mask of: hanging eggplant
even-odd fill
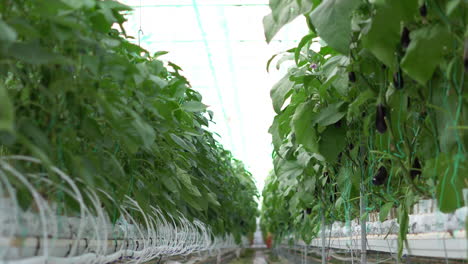
[[[404,86],[404,81],[402,71],[400,67],[399,70],[395,73],[393,75],[393,83],[395,88],[398,89],[398,90],[403,88]]]
[[[413,162],[412,169],[410,171],[410,175],[412,180],[413,180],[420,175],[421,175],[421,165],[419,159],[418,160],[417,156]]]
[[[388,173],[386,168],[383,166],[381,166],[378,170],[376,175],[373,177],[372,181],[373,185],[379,186],[380,185],[384,184],[384,183],[388,177]]]
[[[401,36],[400,43],[402,47],[406,49],[409,45],[411,41],[410,36],[410,32],[408,28],[406,27],[404,27]]]
[[[343,121],[339,120],[335,123],[334,122],[334,127],[337,128],[341,128],[342,124],[342,122]]]
[[[377,131],[382,134],[386,132],[387,128],[387,125],[385,120],[386,114],[386,108],[382,104],[378,104],[380,105],[377,105],[376,115],[376,119],[375,123]]]
[[[427,8],[426,3],[423,3],[422,6],[420,6],[419,10],[420,14],[422,17],[426,17],[427,15]]]
[[[348,78],[350,82],[355,83],[356,81],[356,76],[354,71],[352,71],[348,73]]]
[[[312,213],[312,208],[306,208],[306,212],[308,216],[309,215]]]

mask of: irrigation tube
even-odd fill
[[[25,172],[16,168],[13,164],[25,164],[24,168],[35,168],[39,171],[45,171],[40,160],[25,156],[0,156],[0,264],[25,264],[100,263],[105,264],[123,260],[128,263],[143,263],[159,257],[183,256],[203,252],[210,255],[219,254],[222,250],[239,248],[232,236],[222,237],[215,237],[210,228],[198,220],[190,221],[180,213],[173,215],[164,214],[159,208],[152,206],[150,212],[145,212],[139,204],[130,197],[125,196],[122,203],[115,202],[110,195],[99,189],[95,190],[90,188],[80,191],[72,178],[57,168],[52,166],[46,170],[55,175],[51,175],[41,172]],[[34,186],[40,186],[45,189],[52,188],[59,190],[77,202],[79,209],[76,216],[56,215],[59,205],[51,203]],[[33,199],[30,209],[24,210],[19,206],[16,190],[12,182],[25,188]],[[121,217],[114,224],[104,209],[98,193],[104,194],[105,199],[109,199]],[[56,176],[63,180],[62,184],[53,183],[48,176]],[[137,221],[134,215],[139,215],[142,221]],[[243,239],[243,244],[248,244],[247,239]],[[90,201],[89,205],[85,204],[85,200]]]

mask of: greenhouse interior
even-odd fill
[[[241,264],[468,263],[468,83],[468,0],[0,0],[0,264],[122,264],[126,263],[169,264]]]

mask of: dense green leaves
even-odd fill
[[[159,207],[166,214],[181,213],[190,220],[198,219],[210,226],[216,235],[233,234],[237,238],[254,231],[256,226],[257,205],[254,199],[257,191],[251,174],[245,170],[244,165],[218,143],[208,128],[213,113],[201,101],[202,96],[191,88],[189,83],[180,73],[181,68],[173,63],[165,63],[157,58],[165,52],[156,52],[153,56],[143,48],[128,41],[124,32],[113,29],[125,22],[123,12],[131,8],[114,1],[82,0],[20,1],[8,1],[7,12],[2,13],[0,27],[0,155],[29,155],[39,158],[48,165],[55,165],[71,176],[83,190],[102,190],[118,202],[128,195],[145,210],[150,210],[150,206]],[[61,194],[59,189],[48,188],[39,182],[34,182],[34,187],[52,203],[63,205],[71,216],[79,208],[70,196]],[[12,179],[24,209],[31,209],[31,199],[21,191],[22,185]],[[113,202],[103,192],[97,192],[110,216],[116,217]],[[60,186],[63,182],[50,176],[51,185]],[[134,215],[139,221],[142,215]]]
[[[2,84],[0,84],[0,134],[2,130],[3,131],[13,132],[14,130],[14,110],[13,105],[7,93],[5,86]]]

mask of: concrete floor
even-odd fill
[[[266,264],[268,263],[264,254],[264,251],[262,250],[257,250],[256,252],[255,250],[255,255],[253,260],[253,264]]]

